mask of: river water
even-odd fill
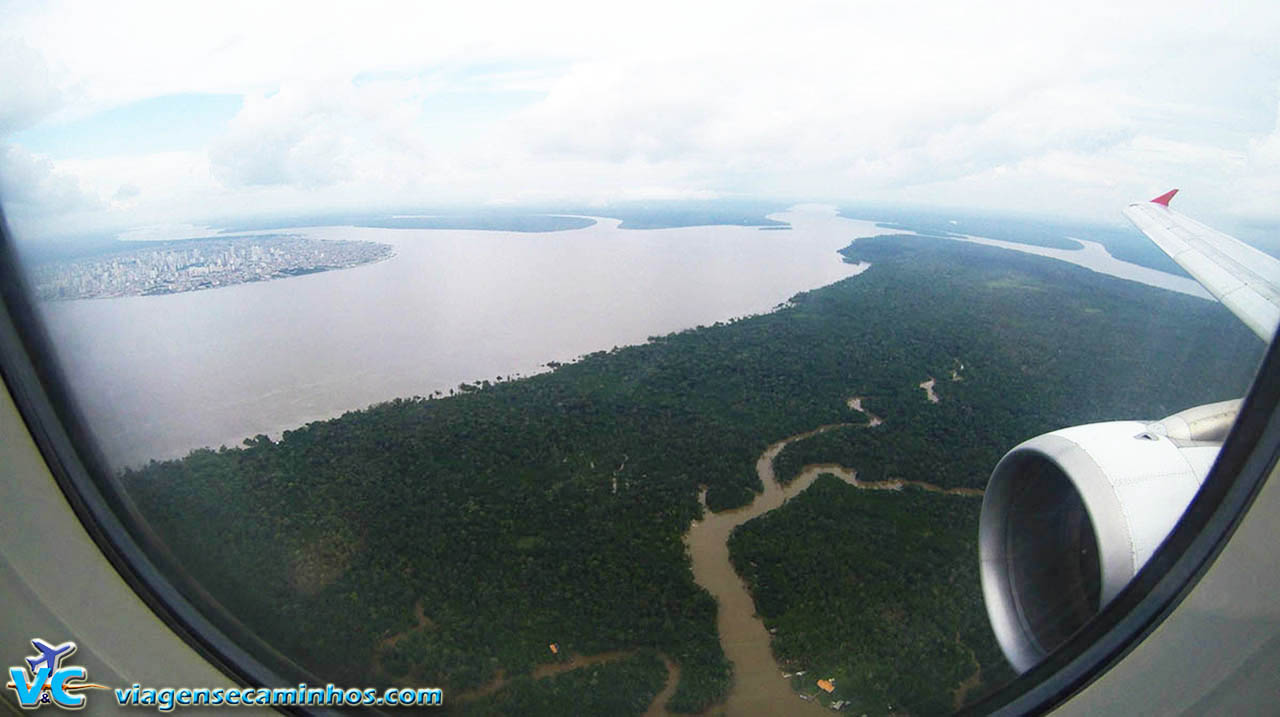
[[[867,269],[843,263],[836,251],[858,237],[897,232],[866,221],[838,218],[830,207],[800,206],[771,216],[793,225],[789,232],[725,226],[623,231],[611,218],[580,230],[534,234],[494,231],[422,230],[328,227],[297,229],[296,233],[319,239],[364,239],[392,244],[393,258],[363,267],[183,294],[46,303],[41,309],[74,392],[110,464],[116,468],[179,455],[199,446],[234,445],[248,435],[279,432],[398,396],[425,395],[467,381],[541,371],[547,361],[566,361],[592,351],[642,342],[649,336],[770,310],[796,293],[825,285]],[[725,707],[728,714],[826,714],[817,703],[801,701],[774,663],[768,637],[743,583],[729,563],[727,541],[732,528],[776,508],[805,489],[824,471],[863,489],[901,489],[902,482],[862,483],[851,468],[813,465],[784,489],[774,479],[772,461],[785,445],[813,433],[778,440],[760,457],[756,468],[766,489],[747,508],[708,515],[685,534],[696,580],[719,600],[718,626],[724,650],[735,667],[735,683]],[[1049,256],[1111,275],[1205,297],[1195,282],[1115,260],[1090,241],[1082,251],[1053,250],[974,237],[956,239]],[[861,412],[860,400],[852,398],[848,408]],[[867,413],[871,431],[881,420]]]
[[[364,239],[392,244],[396,256],[372,265],[189,293],[46,303],[42,310],[75,394],[110,464],[116,468],[181,455],[198,446],[238,445],[243,438],[261,433],[271,435],[380,401],[450,389],[462,382],[538,372],[547,361],[567,361],[589,352],[646,341],[647,337],[773,309],[796,293],[828,284],[858,272],[835,252],[859,234],[829,208],[802,207],[773,216],[794,226],[785,232],[726,226],[623,231],[612,218],[580,230],[544,233],[330,227],[298,229],[297,233],[320,239]]]
[[[758,459],[755,469],[765,489],[747,506],[717,513],[705,512],[703,519],[692,524],[683,538],[691,558],[695,581],[713,595],[718,602],[717,627],[723,651],[734,666],[734,682],[724,706],[727,715],[803,714],[820,715],[829,712],[815,701],[806,701],[795,692],[773,658],[769,635],[755,612],[755,606],[746,586],[731,564],[727,542],[734,528],[780,507],[789,499],[805,491],[823,474],[829,474],[852,486],[864,490],[900,490],[909,485],[933,492],[971,498],[981,496],[982,492],[972,489],[944,489],[929,483],[891,479],[880,481],[859,481],[855,469],[835,464],[807,465],[786,487],[779,485],[773,466],[774,459],[790,443],[851,424],[833,424],[789,437],[771,444]],[[861,398],[853,397],[846,402],[851,410],[861,412],[866,421],[862,430],[873,430],[884,421],[861,408]],[[804,679],[813,682],[826,676],[810,672]]]
[[[593,351],[643,342],[650,336],[770,310],[796,293],[829,284],[867,268],[844,263],[836,252],[855,238],[893,232],[868,221],[840,218],[830,206],[800,205],[771,217],[792,224],[787,232],[732,226],[623,231],[612,218],[580,230],[531,234],[497,231],[311,227],[292,231],[317,239],[364,239],[392,244],[396,256],[376,264],[285,279],[177,294],[44,303],[40,306],[66,376],[109,464],[115,468],[183,455],[197,446],[238,445],[243,438],[261,433],[270,435],[384,400],[447,390],[462,382],[541,371],[547,361],[567,361]],[[1114,260],[1091,241],[1074,253],[965,236],[965,240],[1041,254],[1163,288],[1197,293],[1195,282]]]
[[[778,485],[773,473],[773,460],[788,443],[818,433],[821,429],[772,444],[757,461],[757,471],[766,489],[748,506],[718,513],[706,512],[704,519],[693,524],[685,535],[695,581],[715,597],[718,604],[717,627],[725,654],[733,664],[734,682],[724,708],[727,715],[754,715],[829,714],[821,705],[803,700],[791,689],[789,680],[783,678],[772,655],[769,635],[756,615],[753,601],[745,585],[730,563],[727,540],[735,527],[783,505],[786,500],[808,488],[817,477],[817,473],[796,478],[785,488]]]

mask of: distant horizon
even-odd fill
[[[1056,230],[1119,232],[1141,239],[1142,235],[1123,216],[1117,206],[1114,221],[1075,218],[1048,212],[954,207],[906,202],[839,201],[754,198],[723,198],[719,199],[660,199],[620,201],[595,204],[538,202],[520,204],[444,203],[343,209],[300,213],[284,211],[213,218],[203,222],[172,226],[141,226],[118,230],[58,236],[36,236],[14,231],[14,238],[27,252],[40,247],[111,241],[176,241],[224,236],[228,234],[327,226],[379,226],[386,228],[482,229],[486,227],[465,225],[450,227],[410,226],[399,227],[388,225],[385,220],[411,220],[417,218],[466,219],[494,219],[532,217],[604,217],[621,220],[623,229],[658,228],[664,226],[769,226],[767,215],[806,205],[830,206],[842,216],[891,223],[914,220],[987,220],[1048,223]],[[1273,255],[1280,256],[1280,226],[1244,226],[1234,228],[1215,226]],[[678,213],[707,215],[694,220],[637,224],[637,217],[647,215],[671,217]]]
[[[568,216],[623,218],[616,214],[665,213],[677,210],[752,210],[761,216],[807,205],[828,206],[839,212],[911,212],[923,215],[1047,220],[1062,224],[1111,228],[1131,228],[1117,207],[1114,221],[1098,218],[1082,218],[1046,211],[954,206],[912,202],[753,197],[749,198],[625,200],[592,204],[581,202],[484,203],[480,202],[436,203],[354,207],[300,212],[285,210],[208,217],[176,225],[144,224],[75,233],[34,235],[14,233],[18,242],[37,242],[45,239],[64,240],[113,237],[128,241],[131,233],[174,226],[202,227],[220,233],[306,226],[336,226],[344,220],[377,218],[398,219],[441,217]],[[706,222],[707,226],[728,224],[731,222]],[[191,235],[173,239],[196,238],[204,235]]]

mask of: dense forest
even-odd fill
[[[787,447],[778,460],[791,470],[813,460],[843,462],[867,473],[980,488],[999,454],[1026,437],[1072,423],[1165,413],[1242,393],[1264,347],[1220,305],[1111,278],[1051,260],[938,239],[887,237],[858,240],[844,254],[873,264],[864,274],[797,296],[778,312],[652,338],[647,344],[591,354],[537,377],[467,384],[452,398],[402,398],[231,449],[205,450],[123,474],[123,485],[168,549],[220,604],[265,640],[325,680],[355,684],[430,684],[454,695],[525,675],[562,654],[642,649],[660,652],[679,666],[681,678],[668,709],[696,713],[722,700],[734,677],[716,636],[716,601],[694,582],[681,536],[702,510],[696,496],[703,485],[712,510],[745,504],[760,487],[753,463],[770,443],[823,425],[863,421],[845,402],[854,395],[886,422],[873,428],[834,432]],[[957,676],[954,656],[971,650],[985,666],[993,643],[972,624],[981,619],[973,547],[961,534],[976,531],[975,500],[929,495],[909,540],[927,566],[895,577],[870,569],[865,579],[891,581],[862,594],[868,600],[924,582],[967,614],[920,602],[959,650],[923,672],[945,681]],[[821,596],[782,592],[784,610],[765,613],[793,627],[779,654],[836,669],[832,649],[862,650],[862,642],[803,638]],[[763,542],[740,545],[747,552],[782,547],[800,557],[825,528],[792,538],[789,507],[743,530]],[[876,679],[865,698],[935,708],[940,694],[957,686]],[[832,499],[860,515],[885,508],[884,522],[898,519],[891,495]],[[934,643],[904,642],[894,660],[935,661]],[[941,402],[930,404],[917,384],[932,375]],[[748,573],[757,585],[773,585],[781,574]],[[836,636],[854,636],[870,623],[854,620]],[[831,606],[844,616],[857,605]],[[945,575],[923,577],[945,563]]]
[[[935,236],[969,235],[1059,249],[1078,249],[1083,247],[1076,239],[1083,239],[1101,244],[1117,259],[1181,276],[1188,276],[1179,265],[1136,229],[1130,226],[1118,227],[1036,216],[970,213],[958,210],[898,209],[876,205],[843,206],[840,211],[842,217],[877,221],[886,228]]]
[[[667,679],[665,667],[654,653],[647,651],[634,656],[576,669],[562,674],[537,679],[521,677],[491,695],[466,703],[467,713],[477,715],[509,715],[559,717],[584,714],[623,717],[642,715]]]
[[[774,654],[789,672],[804,671],[806,676],[793,678],[800,691],[831,701],[851,701],[849,709],[858,714],[942,714],[959,707],[1013,676],[990,633],[979,585],[976,537],[981,498],[937,494],[909,487],[900,492],[860,490],[825,475],[783,508],[738,527],[729,541],[733,564],[748,584],[761,617],[772,631]],[[820,694],[815,681],[829,678],[837,689],[830,695]]]

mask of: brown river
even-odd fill
[[[755,613],[754,604],[747,588],[730,563],[727,540],[735,527],[784,505],[786,501],[810,487],[821,474],[832,474],[847,484],[863,490],[900,490],[909,485],[933,492],[961,496],[981,496],[983,491],[963,488],[945,489],[933,484],[892,478],[882,481],[859,481],[855,470],[836,464],[807,465],[786,487],[779,485],[774,469],[774,460],[787,445],[831,430],[859,425],[871,429],[885,422],[865,409],[859,396],[847,399],[849,409],[863,413],[867,420],[865,424],[843,423],[826,425],[772,443],[757,460],[756,471],[765,489],[747,506],[717,513],[705,511],[703,520],[693,522],[683,539],[691,557],[694,580],[714,596],[718,604],[717,627],[723,650],[734,667],[734,680],[726,701],[709,709],[708,714],[745,715],[806,714],[817,715],[830,713],[819,702],[802,699],[773,658],[769,634]],[[566,661],[538,666],[531,674],[535,679],[634,655],[633,649],[589,655],[573,655]],[[679,682],[679,667],[665,655],[661,656],[669,677],[646,711],[646,717],[666,715],[665,706]],[[455,701],[465,702],[496,692],[509,682],[501,672],[490,684],[455,696]],[[407,634],[431,626],[420,603],[414,608],[418,624],[401,634],[386,638],[382,647],[390,647]],[[957,708],[980,677],[979,670],[972,677],[956,687],[955,695]],[[705,508],[705,488],[699,497]],[[813,674],[808,677],[815,680],[822,676]]]
[[[943,489],[932,484],[894,479],[882,481],[859,481],[855,470],[835,464],[809,465],[785,487],[779,485],[774,471],[773,460],[789,443],[853,424],[832,424],[786,438],[769,446],[757,461],[756,470],[765,490],[749,505],[733,510],[705,514],[704,519],[693,523],[683,539],[691,556],[695,581],[710,592],[718,602],[717,627],[724,652],[734,666],[734,681],[723,709],[727,715],[800,714],[821,715],[831,712],[815,702],[803,700],[791,687],[772,654],[769,634],[755,612],[753,601],[745,585],[730,563],[727,541],[733,528],[782,506],[788,499],[804,491],[823,473],[832,474],[849,485],[868,490],[900,490],[909,484],[932,492],[979,497],[982,491],[971,489]],[[860,398],[852,398],[847,405],[868,415],[868,428],[883,422],[862,409]],[[823,675],[809,675],[816,680]]]

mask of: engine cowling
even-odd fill
[[[979,532],[982,586],[989,619],[1002,651],[1016,671],[1025,672],[1059,646],[1105,606],[1128,583],[1167,536],[1207,476],[1239,407],[1237,400],[1192,408],[1157,422],[1119,421],[1070,427],[1032,438],[1009,451],[994,469],[983,500]]]

